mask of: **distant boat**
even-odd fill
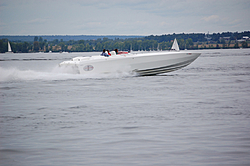
[[[13,53],[11,47],[11,46],[9,42],[8,40],[8,52],[5,53]]]
[[[180,51],[176,38],[175,37],[171,50]]]

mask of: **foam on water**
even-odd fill
[[[41,80],[60,80],[77,79],[98,78],[113,78],[128,77],[133,76],[135,75],[126,71],[121,72],[117,72],[106,74],[84,74],[86,75],[79,74],[77,70],[73,70],[72,68],[62,67],[55,66],[55,67],[50,70],[52,71],[39,71],[31,69],[23,70],[16,67],[6,68],[4,68],[0,67],[0,73],[1,77],[0,78],[0,82],[24,81]]]

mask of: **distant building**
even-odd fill
[[[249,37],[247,36],[243,36],[243,39],[248,40],[249,40]]]
[[[243,36],[242,39],[236,40],[239,42],[244,42],[250,39],[249,38],[248,36]]]

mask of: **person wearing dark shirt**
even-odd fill
[[[116,53],[117,55],[118,53],[118,49],[114,49],[114,50]]]
[[[101,56],[109,57],[109,53],[108,55],[105,51],[107,50],[103,49],[103,53],[102,51]]]

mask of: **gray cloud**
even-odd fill
[[[139,34],[143,35],[173,33],[204,32],[240,31],[249,30],[250,24],[249,15],[250,1],[248,0],[197,0],[157,0],[153,1],[149,0],[91,0],[26,0],[2,0],[0,4],[0,34],[17,34],[21,35],[36,34],[69,34]]]

